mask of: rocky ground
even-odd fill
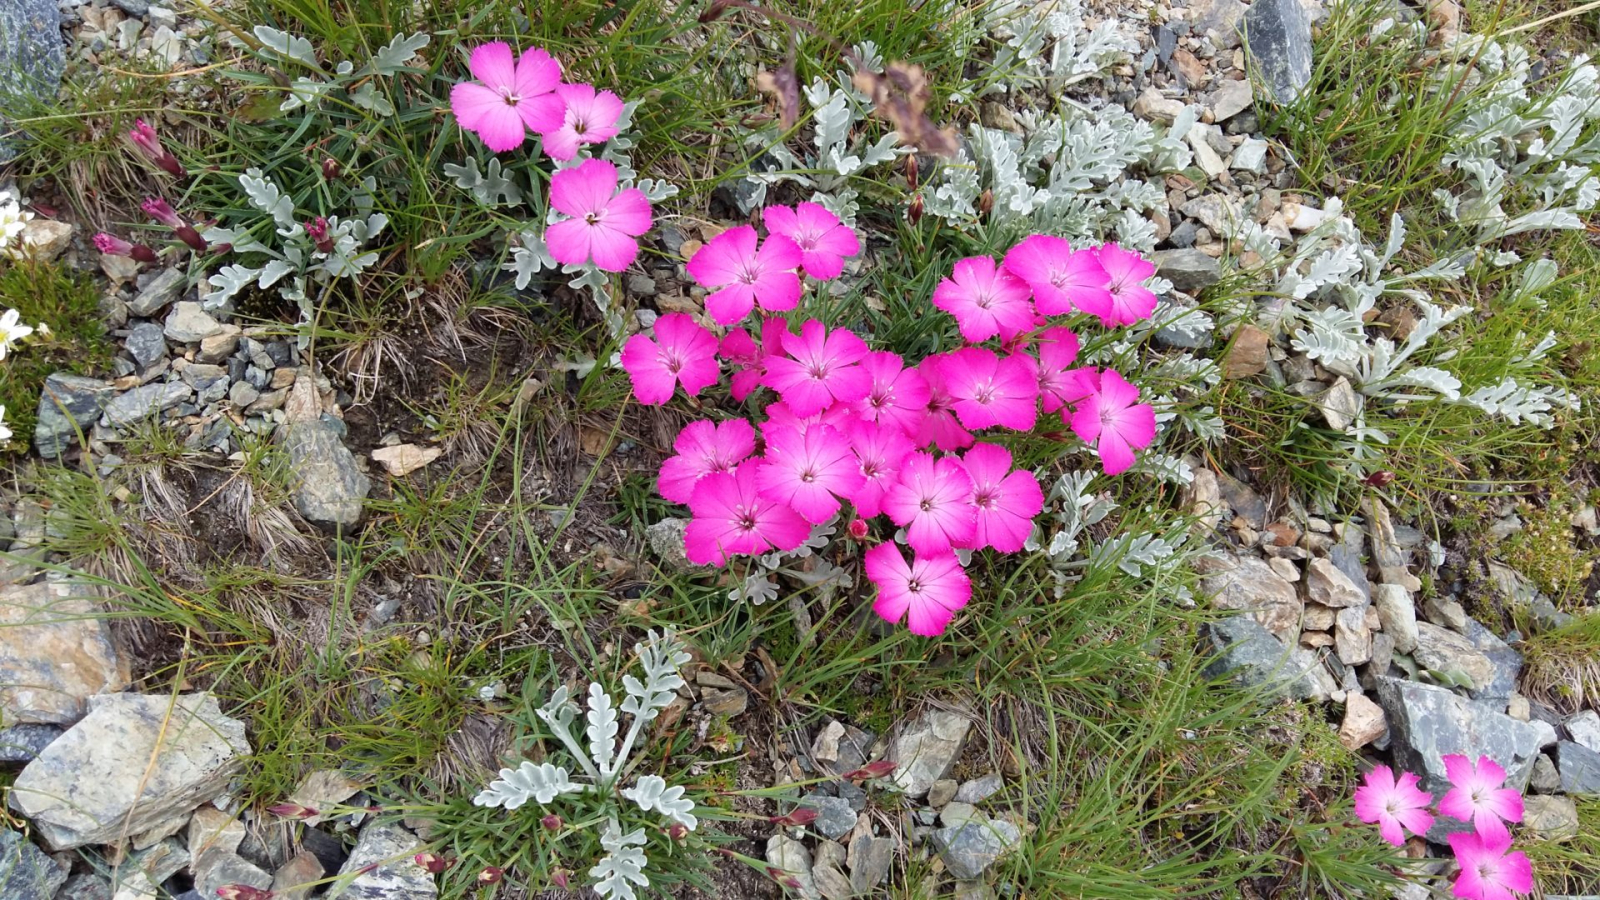
[[[429,836],[427,822],[393,823],[367,809],[382,802],[348,773],[314,770],[284,803],[333,812],[294,823],[238,803],[234,776],[252,752],[245,725],[202,690],[129,692],[148,668],[102,610],[106,588],[50,555],[50,511],[27,499],[11,498],[0,572],[0,747],[14,827],[0,827],[0,896],[9,900],[123,900],[211,898],[226,885],[254,887],[280,900],[325,897],[414,900],[436,897],[435,880],[411,858]],[[1376,495],[1360,508],[1320,508],[1252,483],[1248,470],[1190,460],[1196,477],[1183,502],[1210,551],[1194,564],[1215,608],[1238,613],[1207,628],[1216,656],[1211,672],[1320,706],[1349,751],[1422,774],[1426,791],[1445,789],[1444,754],[1489,755],[1507,767],[1510,786],[1528,792],[1524,830],[1555,839],[1578,831],[1577,798],[1600,796],[1600,713],[1523,690],[1521,633],[1488,627],[1467,614],[1475,592],[1493,590],[1533,611],[1529,629],[1555,629],[1571,619],[1511,566],[1446,549],[1420,521],[1400,521]],[[41,214],[23,236],[39,255],[103,277],[103,321],[121,349],[104,377],[52,374],[39,401],[32,453],[108,477],[121,471],[126,439],[156,423],[188,451],[238,459],[241,434],[269,436],[286,450],[293,517],[278,527],[310,543],[360,528],[370,494],[443,458],[447,449],[396,429],[347,427],[354,385],[273,328],[245,324],[229,309],[205,311],[183,267],[145,267],[94,252],[87,229]],[[967,752],[975,711],[929,705],[878,734],[834,717],[809,730],[768,734],[748,772],[761,786],[818,779],[794,799],[817,812],[811,825],[778,829],[764,844],[766,862],[791,874],[798,896],[836,900],[882,891],[893,867],[911,859],[962,898],[995,897],[989,872],[1032,828],[1026,817],[990,802],[1014,776]],[[1169,175],[1166,212],[1155,213],[1158,273],[1187,296],[1218,283],[1234,222],[1249,218],[1285,241],[1322,223],[1324,212],[1297,188],[1290,160],[1259,129],[1256,89],[1289,100],[1311,77],[1311,24],[1324,14],[1316,0],[1197,0],[1117,12],[1141,50],[1106,89],[1142,119],[1169,123],[1191,102],[1205,111],[1187,137],[1205,181]],[[0,55],[58,76],[63,58],[152,61],[170,70],[208,64],[213,38],[198,21],[141,0],[0,1],[0,34],[19,27],[25,43]],[[1264,331],[1243,325],[1221,359],[1225,378],[1292,385],[1337,430],[1360,406],[1348,383]],[[739,722],[747,713],[751,687],[704,669],[682,691],[682,706],[698,719]],[[649,545],[669,565],[678,546],[670,519],[645,538],[617,537],[620,569],[634,566]],[[881,810],[853,772],[878,759],[898,763],[891,775],[866,787],[900,792],[910,802],[898,817]],[[1502,538],[1523,527],[1509,499],[1497,508]],[[1587,537],[1600,532],[1592,506],[1573,517]],[[984,114],[994,128],[1011,119],[1003,105]],[[1246,75],[1248,57],[1261,70],[1257,89]],[[1184,347],[1184,335],[1168,333],[1156,343]]]

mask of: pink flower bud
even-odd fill
[[[142,211],[156,221],[170,228],[186,227],[186,223],[181,219],[164,199],[151,197],[144,200],[141,204]]]
[[[847,527],[848,532],[851,537],[857,540],[861,540],[867,537],[869,528],[868,524],[864,519],[856,518],[851,521]]]
[[[884,777],[893,772],[897,765],[894,761],[881,760],[870,763],[863,767],[846,773],[842,776],[845,780],[858,781]]]
[[[304,227],[307,234],[313,241],[318,251],[324,253],[331,253],[334,247],[334,243],[329,235],[327,219],[319,215],[316,219],[306,222]]]
[[[811,807],[799,807],[782,816],[770,817],[769,821],[773,824],[785,827],[802,827],[810,824],[818,818],[818,811]]]
[[[416,864],[431,874],[440,874],[453,865],[454,860],[431,852],[426,851],[413,856]]]
[[[688,827],[682,823],[675,822],[663,832],[671,839],[677,841],[683,840],[689,832]]]
[[[301,819],[307,819],[319,814],[316,809],[298,804],[286,803],[268,807],[267,811],[282,818]]]
[[[208,243],[193,227],[183,224],[174,228],[174,234],[187,245],[197,252],[206,252],[208,248]]]
[[[137,119],[134,128],[127,133],[130,142],[142,153],[154,163],[173,176],[181,178],[186,176],[186,171],[180,162],[162,144],[159,137],[153,128],[142,119]]]
[[[217,888],[216,895],[221,900],[271,900],[275,896],[272,891],[266,890],[243,884],[230,884]]]
[[[477,877],[478,882],[482,884],[495,884],[500,882],[504,876],[504,869],[494,866],[486,866],[480,872]]]
[[[563,825],[563,821],[560,816],[553,814],[548,814],[541,818],[540,823],[546,829],[552,831],[558,831]]]
[[[770,866],[767,869],[768,876],[780,885],[791,890],[799,890],[803,887],[797,877],[796,877],[785,870]]]
[[[328,156],[322,161],[321,166],[323,175],[326,180],[335,180],[341,175],[341,167],[338,161]]]
[[[551,881],[560,888],[565,889],[569,887],[569,883],[570,871],[559,868],[552,871],[550,875]]]

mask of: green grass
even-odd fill
[[[22,323],[36,328],[35,333],[10,350],[0,368],[0,406],[4,407],[6,424],[14,433],[12,448],[24,448],[30,444],[45,377],[60,370],[82,375],[103,375],[109,367],[113,346],[106,338],[99,306],[99,289],[92,276],[59,265],[23,259],[0,263],[0,310],[16,309]],[[41,322],[48,326],[49,334],[37,330]]]

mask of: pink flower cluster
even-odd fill
[[[1503,787],[1507,772],[1487,756],[1480,756],[1475,765],[1465,756],[1452,754],[1442,757],[1452,787],[1438,803],[1437,814],[1474,825],[1471,831],[1449,834],[1448,839],[1461,871],[1453,885],[1454,896],[1471,900],[1513,900],[1514,895],[1533,891],[1532,865],[1523,852],[1510,852],[1512,839],[1506,823],[1523,821],[1523,799],[1517,791]],[[1382,837],[1392,845],[1402,846],[1406,831],[1422,835],[1434,824],[1434,815],[1428,811],[1434,797],[1418,788],[1418,775],[1403,771],[1397,780],[1391,768],[1380,765],[1371,770],[1355,793],[1355,812],[1363,822],[1379,824]]]
[[[1075,366],[1080,343],[1072,330],[1048,324],[1047,315],[1086,311],[1111,325],[1149,317],[1156,299],[1141,283],[1154,273],[1150,263],[1113,245],[1076,251],[1059,238],[1036,235],[1016,246],[1000,266],[987,256],[961,260],[934,293],[934,304],[952,315],[969,345],[910,364],[895,353],[871,350],[859,335],[810,318],[795,333],[781,317],[762,318],[752,332],[735,326],[720,339],[682,312],[659,316],[651,335],[633,335],[620,356],[640,403],[663,404],[681,387],[691,397],[719,381],[724,361],[731,370],[731,396],[741,402],[763,386],[774,393],[758,426],[744,420],[693,422],[682,430],[659,478],[660,494],[691,509],[685,542],[690,561],[723,566],[730,556],[794,550],[819,525],[852,505],[851,536],[864,540],[868,521],[882,514],[903,530],[913,558],[886,540],[865,552],[864,571],[879,589],[874,611],[922,636],[939,635],[971,596],[971,586],[956,551],[988,548],[1007,553],[1021,550],[1044,501],[1035,475],[1014,468],[1011,453],[997,444],[979,442],[974,432],[995,428],[1031,432],[1041,410],[1060,417],[1098,451],[1107,474],[1121,473],[1154,438],[1154,412],[1115,370]],[[733,228],[708,241],[687,263],[691,276],[710,292],[705,309],[718,325],[737,326],[755,309],[780,313],[797,308],[804,292],[802,274],[821,281],[839,276],[845,258],[861,250],[856,234],[820,205],[765,208],[766,237],[749,226]],[[997,348],[976,345],[991,338],[1001,341]]]
[[[601,144],[617,135],[624,104],[614,92],[597,90],[591,84],[563,84],[560,63],[541,48],[528,48],[518,57],[507,43],[497,41],[477,46],[469,57],[469,69],[478,81],[458,83],[451,90],[451,108],[462,128],[476,133],[493,152],[504,152],[520,148],[530,131],[541,136],[545,153],[562,162],[574,160],[583,144]],[[617,169],[609,162],[591,158],[551,176],[550,207],[567,217],[549,226],[544,237],[551,257],[561,264],[591,264],[609,273],[625,270],[638,255],[637,237],[648,230],[652,221],[651,204],[641,191],[634,188],[619,189]]]
[[[597,91],[591,84],[563,84],[561,64],[542,48],[528,48],[518,57],[507,43],[496,41],[477,46],[469,56],[469,70],[478,81],[455,84],[451,92],[450,105],[461,127],[478,134],[488,148],[497,153],[519,148],[531,130],[542,138],[545,152],[557,160],[573,160],[582,144],[600,144],[616,136],[624,103],[611,91]]]

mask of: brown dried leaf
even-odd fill
[[[780,125],[785,129],[792,128],[799,119],[800,105],[800,94],[797,76],[792,62],[786,62],[773,71],[761,70],[756,74],[756,84],[759,90],[773,95],[776,102]]]
[[[883,73],[857,71],[852,80],[857,89],[872,98],[877,113],[891,123],[900,136],[902,144],[917,148],[923,152],[946,157],[954,156],[959,146],[954,127],[939,128],[925,113],[931,94],[928,82],[920,66],[900,61],[888,63]]]

